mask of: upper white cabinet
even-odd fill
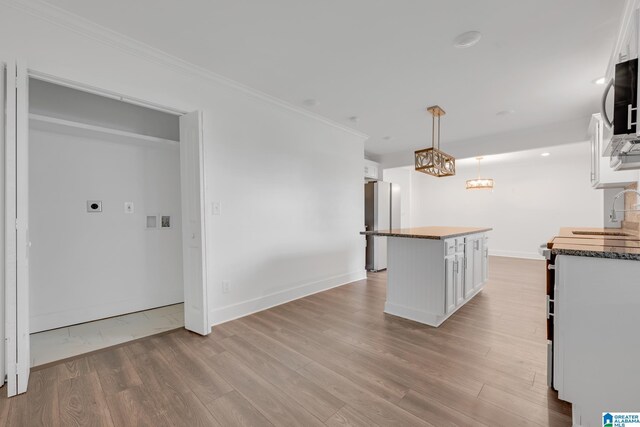
[[[638,180],[639,173],[638,170],[614,171],[610,165],[610,158],[604,154],[606,144],[605,140],[610,138],[611,131],[605,128],[602,118],[600,113],[592,115],[589,127],[591,157],[590,174],[590,181],[592,186],[597,189],[623,187]]]
[[[638,53],[640,32],[640,14],[639,10],[640,6],[640,0],[627,0],[616,42],[613,49],[608,66],[606,76],[607,80],[613,78],[615,68],[615,64],[629,60],[638,57]]]
[[[365,180],[382,180],[382,169],[380,166],[380,164],[370,160],[364,159],[364,176]]]

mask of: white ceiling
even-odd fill
[[[447,0],[443,1],[423,0],[193,0],[184,3],[173,0],[46,0],[50,3],[204,68],[357,129],[371,136],[365,147],[368,152],[379,155],[429,146],[431,123],[423,108],[437,103],[447,111],[442,123],[443,150],[449,142],[550,125],[585,117],[598,110],[601,88],[591,82],[604,74],[623,8],[623,0]],[[453,48],[453,37],[468,30],[480,30],[484,36],[476,46],[464,50]],[[304,106],[305,99],[317,99],[318,106]],[[514,114],[496,115],[502,110],[514,110]],[[348,119],[352,116],[360,117],[356,124]]]

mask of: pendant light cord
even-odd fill
[[[438,150],[440,147],[440,115],[438,115],[438,139],[437,137],[438,145]]]
[[[435,148],[435,117],[436,116],[432,115],[432,148]]]

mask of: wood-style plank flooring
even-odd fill
[[[546,386],[545,290],[543,262],[493,257],[490,261],[490,278],[485,290],[437,329],[384,314],[386,274],[370,274],[368,279],[330,290],[215,327],[211,336],[201,337],[183,330],[148,338],[33,371],[28,393],[11,399],[0,397],[0,424],[11,426],[49,425],[54,426],[135,426],[247,426],[251,425],[328,426],[570,426],[570,405],[561,401]]]

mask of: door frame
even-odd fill
[[[18,65],[16,61],[6,61],[5,66],[5,79],[6,91],[5,96],[6,122],[4,145],[4,174],[3,178],[4,194],[4,268],[4,285],[5,305],[4,315],[5,347],[4,351],[6,356],[5,363],[7,379],[7,395],[12,396],[18,394],[18,360],[17,356],[18,342],[18,333],[17,316],[18,310],[17,287],[17,185],[16,176],[17,160],[16,155],[17,133],[17,77],[16,72]]]
[[[189,112],[107,90],[45,73],[26,67],[27,79],[32,78],[90,93],[179,116],[183,116]],[[200,221],[203,232],[203,236],[200,255],[204,263],[202,267],[203,273],[200,294],[207,296],[207,268],[206,259],[203,255],[207,253],[206,246],[207,239],[205,231],[206,198],[205,189],[206,177],[204,169],[204,147],[202,121],[200,121],[201,146],[199,151],[197,160],[201,166],[198,185],[198,191],[193,193],[200,195],[201,213]],[[28,298],[26,302],[8,298],[4,301],[5,323],[3,330],[11,326],[8,320],[12,313],[28,320],[29,314]],[[2,207],[5,217],[5,238],[15,238],[15,227],[9,226],[14,222],[9,218],[16,218],[16,211],[8,212],[8,205]],[[211,325],[209,321],[209,302],[206,297],[203,303],[202,323],[209,326],[203,330],[195,330],[194,332],[204,335],[209,334],[211,330]],[[12,185],[17,198],[20,190],[16,182],[10,183],[3,176],[7,196],[12,196],[10,190]],[[12,131],[14,136],[18,133],[17,125],[12,127],[7,125],[5,132],[7,142]],[[28,131],[28,104],[26,117],[18,118],[18,126],[26,127]],[[13,363],[8,356],[5,362],[7,372],[12,373],[10,363],[15,364],[15,357]],[[8,390],[9,397],[27,390]],[[185,198],[181,196],[181,212],[186,211]],[[5,244],[6,251],[5,256],[6,260],[10,255],[8,241],[6,239]],[[6,284],[11,278],[11,272],[5,269]],[[183,283],[183,295],[186,300],[187,294],[186,283]],[[7,63],[5,68],[9,70],[11,63]],[[184,154],[180,143],[180,156]],[[184,269],[186,264],[183,256],[182,264]],[[184,174],[181,173],[181,187]],[[4,294],[10,296],[7,291],[6,286]],[[13,249],[18,249],[17,241]],[[14,230],[13,237],[11,237],[11,230]],[[14,279],[17,272],[13,271]],[[7,102],[11,98],[7,95]],[[29,345],[28,338],[25,345]],[[28,163],[22,166],[28,167]],[[26,367],[28,375],[29,367]],[[7,121],[12,120],[9,116]],[[0,62],[0,66],[4,64]]]
[[[0,277],[0,388],[4,384],[4,380],[6,373],[6,364],[7,358],[5,340],[6,333],[5,328],[5,318],[6,310],[5,303],[6,299],[5,290],[5,227],[5,185],[3,184],[0,188],[0,269],[3,273]],[[8,132],[6,120],[6,107],[5,102],[8,101],[5,92],[7,81],[8,64],[0,61],[0,178],[4,184],[5,176],[5,149]]]

